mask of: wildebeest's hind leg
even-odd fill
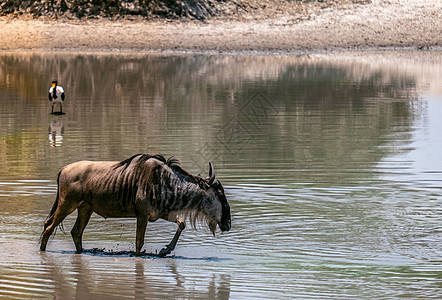
[[[45,228],[42,235],[41,242],[40,250],[45,251],[48,240],[50,236],[58,225],[70,214],[77,208],[77,206],[73,206],[71,207],[67,206],[66,202],[62,201],[59,201],[58,196],[57,197],[57,201],[56,199],[57,206],[54,205],[53,209],[56,207],[55,211],[49,218],[45,223]]]
[[[79,206],[77,210],[78,211],[78,215],[75,223],[71,231],[71,235],[73,239],[76,249],[77,253],[78,253],[82,252],[83,248],[82,247],[82,237],[84,230],[88,223],[93,212],[89,205],[83,202],[82,205]]]
[[[175,234],[175,235],[169,245],[168,245],[159,252],[158,256],[163,257],[171,253],[175,248],[180,235],[185,228],[186,226],[185,220],[177,216],[175,220],[171,219],[167,219],[170,221],[175,222],[178,224],[178,228]]]

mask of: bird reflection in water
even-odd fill
[[[48,131],[49,135],[49,141],[52,148],[61,146],[63,141],[64,127],[62,116],[55,116],[51,118],[51,119]]]

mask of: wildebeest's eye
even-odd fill
[[[212,186],[215,190],[219,191],[218,190],[222,189],[222,185],[221,184],[218,180],[215,180],[212,184]]]
[[[216,179],[215,182],[212,183],[211,187],[217,192],[219,191],[220,187],[220,185],[218,181]]]

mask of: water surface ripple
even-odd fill
[[[438,52],[405,52],[373,52],[300,56],[121,55],[91,54],[0,54],[0,156],[0,298],[115,299],[200,298],[208,299],[385,298],[439,299],[441,295],[442,253],[442,162],[438,155],[442,146],[440,131],[442,127],[442,55]],[[77,255],[69,232],[75,222],[76,212],[64,220],[65,234],[61,229],[49,242],[46,252],[39,252],[39,240],[44,221],[55,199],[57,171],[63,166],[77,160],[122,160],[134,154],[159,152],[180,159],[184,168],[193,173],[207,174],[209,160],[214,163],[217,176],[223,183],[232,209],[232,231],[213,237],[206,227],[187,228],[172,255],[163,259],[150,255],[160,250],[173,236],[176,226],[163,220],[148,224],[143,256],[135,257],[135,219],[106,219],[93,215],[84,235],[85,253]],[[50,115],[46,92],[54,76],[66,90],[65,115]]]

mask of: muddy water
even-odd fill
[[[442,182],[441,138],[442,118],[442,54],[435,52],[366,52],[307,56],[256,56],[53,54],[0,54],[0,227],[0,297],[11,298],[103,299],[200,298],[236,299],[241,298],[437,298],[441,296],[442,250],[441,186]],[[159,152],[180,159],[184,168],[194,173],[207,174],[208,160],[214,163],[218,177],[224,184],[232,209],[232,231],[212,237],[207,228],[186,229],[172,255],[163,259],[148,256],[134,257],[135,219],[104,219],[95,214],[85,231],[84,240],[85,254],[76,254],[69,232],[75,220],[75,212],[63,222],[66,234],[59,230],[44,253],[39,251],[38,242],[44,221],[56,196],[56,173],[62,166],[77,160],[122,160],[134,154]],[[172,239],[176,225],[162,221],[148,224],[145,251],[154,254]],[[62,115],[51,115],[46,91],[55,77],[67,93]]]

